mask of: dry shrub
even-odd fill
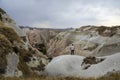
[[[0,7],[0,12],[3,14],[7,13],[1,8]]]
[[[19,70],[21,70],[22,71],[24,76],[26,77],[27,76],[31,76],[32,74],[32,73],[29,67],[24,60],[24,57],[28,55],[28,54],[32,54],[30,52],[24,49],[20,49],[19,51],[20,55],[19,53],[19,59],[20,61],[18,65]]]
[[[30,77],[24,78],[7,78],[4,80],[120,80],[120,74],[116,73],[118,74],[114,73],[116,74],[111,74],[110,76],[106,77],[105,76],[100,78],[94,79],[96,78],[88,78],[88,79],[76,77],[53,77],[39,76],[34,76],[34,75]]]
[[[10,51],[11,53],[12,48],[12,44],[10,42],[4,35],[0,34],[0,56],[3,56],[9,53]],[[3,55],[3,53],[4,53],[4,54]]]
[[[4,23],[0,21],[0,26],[4,26]]]
[[[117,27],[118,28],[120,28],[119,26],[108,27],[104,26],[101,26],[97,28],[97,30],[99,34],[99,35],[106,36],[104,33],[105,30],[110,30],[111,32],[106,35],[110,37],[116,34]]]
[[[7,64],[6,57],[7,53],[8,54],[12,52],[13,52],[12,45],[11,41],[15,41],[13,40],[20,41],[17,39],[21,39],[19,37],[12,28],[5,26],[1,21],[0,24],[0,62],[1,60],[0,64],[0,68],[3,68],[4,66],[4,69]]]
[[[9,27],[8,27],[0,22],[0,34],[2,34],[11,42],[15,41],[20,42],[21,39],[20,38],[14,30],[15,29],[13,29]]]
[[[19,37],[12,28],[5,26],[0,20],[0,62],[1,60],[0,65],[0,73],[4,74],[2,73],[6,72],[4,71],[6,68],[7,64],[6,55],[8,55],[8,54],[13,52],[13,47],[12,49],[13,46],[11,42],[15,40],[16,41],[20,41],[18,40],[19,38]]]
[[[18,65],[18,69],[22,71],[25,78],[26,77],[32,76],[36,73],[33,73],[33,72],[30,68],[26,63],[25,59],[23,59],[27,56],[28,57],[33,57],[31,56],[35,54],[35,53],[32,49],[27,51],[28,50],[23,49],[19,49],[19,60],[20,60]]]
[[[1,80],[120,80],[120,73],[114,73],[108,76],[104,76],[100,78],[94,79],[96,78],[88,78],[88,79],[76,77],[52,77],[42,76],[38,76],[34,75],[29,77],[23,78],[8,78],[0,79]]]
[[[6,66],[7,65],[6,56],[6,55],[12,51],[12,45],[9,41],[4,35],[0,34],[0,62],[1,60],[0,64],[0,68],[2,68]]]

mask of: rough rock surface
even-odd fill
[[[49,45],[48,44],[51,39],[55,37],[58,33],[63,32],[67,30],[70,30],[68,29],[52,29],[40,28],[36,29],[36,28],[25,27],[21,27],[22,29],[27,35],[28,40],[31,45],[36,48],[41,52],[46,55],[47,55],[47,50]]]
[[[32,47],[29,43],[30,42],[24,42],[23,37],[25,38],[25,36],[21,29],[19,28],[11,18],[9,18],[5,11],[3,11],[0,7],[0,61],[1,59],[0,66],[0,76],[3,75],[3,76],[12,77],[17,76],[15,77],[25,76],[29,76],[33,74],[34,70],[32,69],[31,65],[30,65],[26,63],[30,63],[32,62],[36,64],[31,64],[33,65],[32,66],[34,66],[34,68],[44,68],[45,64],[46,65],[45,61],[47,61],[46,59],[47,57],[45,56],[36,49]],[[34,56],[39,58],[41,60],[34,60]],[[40,69],[36,71],[40,72],[42,70]],[[45,58],[44,60],[40,58]],[[35,63],[35,62],[40,63],[38,64]],[[22,40],[21,38],[22,36]]]
[[[7,77],[11,76],[9,77],[14,77],[15,75],[15,71],[18,70],[17,65],[18,67],[19,60],[19,56],[14,53],[12,54],[8,54],[7,57],[7,66],[6,75]],[[16,76],[18,76],[17,74]]]
[[[45,70],[47,75],[52,76],[67,76],[82,77],[86,78],[93,77],[99,77],[103,76],[108,73],[113,72],[120,71],[120,53],[116,53],[116,54],[108,56],[101,57],[101,58],[105,58],[105,60],[96,64],[92,64],[89,68],[85,69],[84,70],[82,65],[81,65],[83,61],[84,57],[76,55],[65,55],[59,56],[55,58],[47,65]]]
[[[53,31],[45,30],[39,30],[33,29],[35,30],[30,30],[27,32],[26,32],[28,36],[28,38],[31,44],[44,44],[42,43],[47,44],[52,37],[56,36],[57,33]]]
[[[54,38],[51,40],[50,41],[48,45],[49,47],[47,51],[50,54],[54,56],[60,55],[63,54],[70,54],[69,46],[73,43],[75,46],[75,54],[86,56],[93,55],[97,56],[101,56],[110,55],[115,53],[120,52],[120,27],[118,26],[109,27],[101,26],[85,26],[83,27],[82,27],[78,29],[73,30],[60,33]]]

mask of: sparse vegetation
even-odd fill
[[[15,39],[15,40],[18,40],[16,39],[16,36],[17,35],[14,30],[7,27],[2,22],[0,22],[0,60],[1,62],[0,62],[0,74],[4,74],[5,73],[6,65],[7,65],[6,55],[10,53],[14,50],[12,49],[12,44],[10,40],[10,39],[13,40]],[[14,34],[15,34],[15,37],[13,38]],[[11,33],[12,33],[12,34]],[[11,34],[11,35],[10,34]],[[12,36],[12,37],[11,36]],[[17,37],[18,38],[18,37]]]
[[[47,54],[46,49],[46,48],[45,44],[36,44],[36,48],[40,51],[45,55]]]
[[[0,21],[2,21],[2,15],[0,13]]]
[[[3,53],[6,55],[7,54],[10,52],[11,52],[12,48],[12,44],[10,42],[4,35],[0,34],[0,53]],[[2,55],[3,55],[4,54],[2,54]]]
[[[1,22],[0,23],[0,53],[3,55],[1,56],[6,55],[11,52],[12,52],[13,48],[12,50],[13,44],[12,42],[15,41],[20,42],[20,38],[15,31],[11,28],[6,26]]]
[[[0,21],[2,21],[2,14],[3,14],[7,13],[2,9],[0,7]]]
[[[13,78],[1,78],[1,80],[120,80],[120,74],[119,73],[115,73],[108,76],[104,76],[99,78],[94,79],[96,78],[88,78],[88,79],[76,77],[53,77],[39,76],[35,75],[28,77],[24,78],[20,77],[22,78],[15,78],[17,77]]]
[[[110,30],[110,31],[107,35],[107,36],[111,36],[110,37],[114,35],[115,33],[116,35],[116,31],[118,27],[119,29],[119,26],[108,27],[104,26],[99,26],[101,27],[97,28],[98,33],[101,35],[105,36],[104,31],[106,30]]]
[[[1,24],[0,25],[0,34],[2,34],[11,42],[15,41],[20,42],[20,38],[15,31],[11,28],[6,26],[7,25]]]
[[[0,65],[0,69],[2,69],[2,72],[0,72],[1,74],[3,71],[3,69],[5,69],[6,64],[7,66],[6,55],[12,51],[12,45],[11,44],[4,35],[0,34],[0,62],[1,60]]]
[[[0,7],[0,12],[3,14],[7,13],[1,8]]]
[[[18,65],[18,69],[22,71],[23,75],[24,76],[19,78],[15,77],[11,77],[10,79],[10,77],[4,78],[6,77],[1,77],[1,73],[0,76],[0,80],[120,80],[120,73],[115,73],[104,76],[96,79],[94,78],[88,78],[88,79],[77,77],[52,77],[44,76],[40,76],[37,74],[31,71],[30,67],[25,63],[28,61],[29,61],[29,57],[33,55],[34,54],[36,53],[32,50],[27,51],[27,50],[24,49],[19,47],[20,48],[16,47],[18,48],[19,61],[20,61]],[[19,40],[21,40],[19,36],[17,34],[12,28],[8,27],[1,22],[0,23],[0,62],[1,60],[0,65],[0,73],[6,69],[7,64],[6,55],[14,51],[13,48],[13,42],[15,41],[19,43],[22,42]],[[93,64],[97,64],[96,58],[94,57],[93,56],[91,60],[91,57],[86,57],[88,58],[84,59],[84,62],[87,63]],[[46,52],[46,48],[44,44],[39,44],[37,45],[36,45],[38,50],[44,53],[44,54],[48,54]],[[106,30],[106,27],[102,26],[98,29],[97,30],[100,35],[103,35],[103,32]],[[116,33],[116,29],[114,28],[110,28],[108,27],[107,29],[111,31],[114,31],[112,32],[110,33],[112,34],[108,34],[111,36]],[[71,36],[69,36],[71,39],[68,39],[66,40],[66,44],[67,46],[73,42],[72,40]],[[2,21],[2,16],[1,14],[3,14],[7,13],[0,8],[0,20]],[[11,19],[7,19],[6,17],[6,21],[10,22],[13,20]],[[76,29],[76,31],[79,31],[79,29]],[[91,48],[88,50],[92,50],[92,48]],[[78,32],[74,32],[75,34]]]
[[[18,65],[19,71],[20,69],[23,73],[24,77],[29,76],[33,75],[32,74],[31,70],[30,69],[26,63],[25,58],[24,60],[25,57],[33,54],[32,51],[27,51],[24,49],[20,49],[19,51],[20,55],[19,53],[20,58],[19,56],[20,61]]]
[[[29,77],[35,74],[32,70],[32,69],[25,63],[31,61],[30,57],[31,57],[37,53],[31,48],[28,49],[30,50],[26,50],[21,48],[20,50],[19,48],[19,59],[20,61],[18,65],[18,69],[22,71],[23,73],[23,77]],[[37,73],[36,75],[38,76]]]
[[[21,46],[17,44],[18,42],[19,43],[22,44],[20,40],[21,40],[19,36],[17,34],[12,28],[8,27],[1,22],[0,23],[0,61],[1,59],[0,66],[0,70],[4,68],[6,68],[7,63],[6,59],[6,55],[15,51],[17,51],[17,52],[19,56],[20,61],[18,65],[18,69],[22,71],[24,76],[24,77],[33,75],[30,69],[27,65],[25,61],[24,62],[24,58],[25,56],[34,54],[34,52],[32,50],[28,51],[22,48],[16,46]],[[15,45],[14,41],[17,42],[16,44]],[[14,48],[16,49],[18,50],[14,50]]]

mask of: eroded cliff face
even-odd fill
[[[35,30],[30,30],[27,32],[28,36],[28,38],[31,44],[43,44],[41,43],[47,44],[51,38],[55,37],[57,34],[57,33],[51,30],[39,30],[33,29]]]
[[[97,78],[103,76],[109,75],[109,74],[118,72],[119,75],[120,67],[119,61],[120,57],[120,26],[107,27],[103,26],[97,26],[99,27],[93,26],[85,26],[71,31],[69,31],[60,33],[54,38],[50,40],[48,52],[52,54],[49,54],[54,57],[55,56],[56,56],[58,57],[53,58],[53,60],[46,66],[45,71],[49,76],[59,76],[66,77],[70,76],[88,78],[92,77]],[[69,45],[70,45],[73,44],[75,45],[75,54],[77,54],[78,55],[68,55],[69,54],[70,54]],[[62,55],[60,56],[57,55]],[[83,56],[78,56],[81,55]],[[68,54],[66,55],[64,54]],[[100,57],[97,57],[98,56]]]
[[[37,47],[39,51],[40,51],[45,54],[49,56],[55,57],[56,56],[64,54],[70,54],[70,50],[69,46],[73,43],[75,46],[75,54],[85,56],[91,56],[89,55],[99,56],[110,55],[120,51],[119,48],[120,48],[119,44],[120,40],[120,27],[118,26],[109,27],[103,26],[84,26],[73,30],[69,30],[58,32],[51,30],[39,30],[35,29],[31,30],[24,30],[27,34],[30,43],[33,47]]]
[[[48,47],[49,47],[47,51],[50,55],[55,56],[56,56],[64,54],[70,54],[69,46],[73,43],[75,46],[75,54],[84,56],[88,56],[92,55],[97,56],[101,56],[110,55],[115,53],[120,52],[120,26],[107,27],[105,26],[86,26],[73,30],[65,32],[59,33],[55,38],[51,39],[48,45]]]
[[[48,42],[49,44],[50,40],[54,38],[58,33],[66,31],[63,29],[64,30],[60,29],[48,29],[42,28],[44,29],[37,28],[39,29],[32,28],[34,29],[26,28],[24,26],[23,30],[26,34],[29,42],[32,46],[36,48],[41,52],[46,55],[48,54],[47,51],[47,50],[49,47],[48,46]]]

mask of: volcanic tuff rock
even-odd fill
[[[115,53],[120,52],[120,26],[107,27],[105,26],[82,26],[84,27],[80,27],[80,28],[69,31],[59,33],[55,38],[51,39],[48,45],[49,48],[48,48],[47,52],[51,55],[55,56],[63,54],[70,54],[69,46],[73,43],[75,46],[75,54],[86,56],[94,55],[95,56],[99,56],[110,55]]]
[[[53,31],[47,30],[39,30],[33,29],[35,30],[30,30],[27,32],[28,36],[28,38],[31,44],[36,44],[34,43],[40,44],[44,44],[42,43],[47,44],[52,37],[56,36],[57,33]]]
[[[51,39],[55,37],[58,33],[70,30],[68,29],[56,29],[42,28],[34,28],[22,26],[20,26],[22,29],[27,35],[28,40],[31,45],[36,48],[44,54],[47,54],[48,44]]]
[[[82,64],[85,58],[81,56],[75,55],[64,55],[56,57],[47,65],[45,70],[47,75],[52,76],[57,76],[61,77],[59,76],[66,77],[70,76],[79,77],[88,78],[92,77],[93,78],[97,78],[103,76],[107,75],[106,74],[118,72],[120,71],[120,53],[118,53],[111,55],[97,58],[99,59],[103,59],[103,58],[105,59],[101,62],[97,63],[91,65],[88,63],[85,63],[83,66]],[[84,68],[86,65],[90,65],[88,68],[84,69]],[[116,79],[118,79],[117,77]]]
[[[100,77],[110,73],[119,72],[120,70],[120,48],[120,26],[107,27],[103,26],[97,26],[99,27],[93,26],[85,26],[83,27],[69,31],[59,33],[55,38],[51,39],[48,45],[48,47],[49,47],[47,51],[48,51],[49,55],[56,56],[45,68],[45,71],[46,75],[51,76],[62,76],[67,77],[69,76],[89,78],[90,77]],[[79,54],[77,55],[62,55],[63,54],[70,54],[69,45],[73,44],[72,43],[75,45],[75,54]],[[84,56],[88,56],[90,57],[82,57]],[[101,56],[99,57],[93,57],[95,56]],[[83,56],[79,56],[79,55],[83,55]],[[61,55],[63,56],[57,56],[60,55]]]

